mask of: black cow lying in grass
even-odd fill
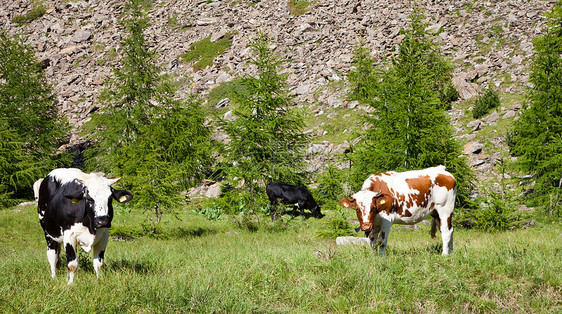
[[[309,190],[305,187],[297,186],[279,182],[273,182],[266,185],[266,190],[271,206],[271,217],[274,222],[276,211],[274,208],[277,204],[279,198],[283,204],[294,204],[293,213],[296,211],[297,205],[300,209],[302,217],[304,221],[304,210],[309,209],[315,218],[322,218],[321,207],[317,204]]]

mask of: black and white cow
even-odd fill
[[[48,174],[39,187],[38,211],[39,219],[44,232],[48,247],[47,255],[51,268],[51,274],[54,279],[56,275],[56,265],[58,261],[60,250],[60,243],[63,243],[66,254],[69,273],[68,285],[73,282],[75,270],[79,267],[76,255],[76,247],[78,243],[88,253],[93,247],[93,264],[96,274],[99,275],[99,270],[103,264],[104,253],[109,237],[109,229],[113,216],[112,199],[116,199],[120,204],[132,200],[132,194],[126,191],[114,189],[110,187],[120,179],[107,179],[103,173],[85,173],[78,169],[70,168],[66,169],[62,168],[54,170]]]
[[[271,182],[266,187],[266,193],[269,199],[271,207],[271,214],[272,220],[274,220],[275,214],[274,206],[276,205],[279,198],[283,204],[296,204],[293,208],[293,212],[295,211],[297,206],[300,208],[301,214],[304,220],[304,210],[309,209],[316,218],[322,218],[321,208],[314,199],[310,191],[305,187],[292,185],[279,182]]]

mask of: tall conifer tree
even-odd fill
[[[509,142],[512,154],[518,156],[517,164],[524,170],[535,174],[537,180],[534,190],[533,196],[538,198],[540,204],[549,204],[549,212],[557,208],[557,215],[561,214],[560,209],[561,203],[560,199],[556,204],[551,203],[550,196],[559,193],[562,175],[562,1],[559,1],[548,15],[547,29],[544,35],[536,38],[534,42],[534,48],[536,52],[531,68],[530,80],[533,85],[528,94],[530,101],[521,116],[520,120],[516,121]]]
[[[142,0],[129,0],[125,6],[126,18],[123,23],[129,34],[122,43],[124,54],[121,67],[114,69],[114,77],[100,96],[100,101],[104,106],[85,127],[98,145],[88,153],[87,166],[93,170],[110,172],[121,177],[135,195],[136,205],[146,209],[157,209],[177,205],[181,198],[178,192],[187,188],[201,178],[203,172],[211,163],[210,156],[211,150],[210,131],[204,124],[204,116],[198,103],[192,100],[184,101],[175,97],[176,91],[168,77],[160,75],[161,69],[156,63],[155,52],[150,50],[146,39],[145,30],[149,26],[146,12],[147,2]]]
[[[304,125],[302,115],[291,107],[292,101],[288,94],[286,76],[279,73],[281,61],[273,52],[270,47],[270,40],[265,34],[261,33],[251,41],[250,47],[256,56],[249,62],[257,67],[258,77],[243,77],[242,82],[245,87],[245,92],[236,94],[235,101],[238,105],[235,111],[236,120],[224,124],[225,129],[231,140],[227,147],[227,161],[236,165],[230,169],[231,175],[244,179],[245,187],[252,193],[256,193],[259,188],[256,182],[260,181],[264,182],[279,181],[295,184],[302,183],[304,177],[303,149],[308,139],[302,130]]]
[[[12,203],[7,201],[9,197],[23,197],[29,195],[30,187],[33,182],[51,170],[67,161],[60,157],[65,155],[57,152],[57,148],[67,140],[69,128],[67,120],[58,113],[56,99],[35,56],[33,48],[25,43],[24,37],[12,37],[0,29],[0,198],[6,200],[5,204]]]
[[[450,85],[452,67],[440,56],[439,48],[425,31],[426,26],[422,21],[424,16],[416,9],[411,16],[410,28],[402,31],[405,36],[400,45],[397,55],[392,58],[390,66],[386,69],[378,69],[372,65],[373,60],[362,46],[356,49],[354,61],[356,69],[350,73],[349,78],[352,86],[350,96],[372,106],[373,112],[365,118],[371,126],[365,135],[364,140],[353,148],[353,174],[357,188],[369,174],[391,170],[401,171],[424,168],[443,164],[456,176],[461,188],[461,195],[466,196],[469,184],[470,172],[464,160],[458,157],[461,153],[460,146],[453,138],[453,132],[445,109],[447,100],[441,95],[449,93],[445,91]]]

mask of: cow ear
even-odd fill
[[[346,208],[351,208],[355,207],[355,199],[349,199],[345,198],[340,201],[340,203],[341,205]]]
[[[388,214],[390,211],[390,209],[392,205],[392,197],[388,194],[379,193],[373,197],[372,206],[377,212],[386,211]]]
[[[129,201],[133,198],[133,196],[130,192],[123,190],[116,190],[114,189],[112,190],[113,196],[119,203],[125,203]]]

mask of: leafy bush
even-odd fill
[[[343,182],[347,182],[344,179],[344,171],[340,169],[333,165],[329,165],[324,173],[321,174],[318,178],[318,188],[315,192],[315,198],[318,203],[322,204],[326,204],[331,202],[335,200],[338,200],[344,196]]]
[[[456,219],[461,226],[469,228],[474,228],[488,232],[503,231],[518,227],[521,223],[521,216],[512,202],[507,202],[505,197],[502,197],[498,192],[490,191],[488,196],[475,199],[475,206],[461,212]]]
[[[355,235],[353,228],[345,216],[345,211],[338,205],[338,212],[335,218],[329,219],[324,223],[325,229],[320,231],[319,234],[320,236],[328,238],[335,238],[341,236],[348,236]]]
[[[473,118],[477,119],[486,115],[493,109],[498,107],[500,104],[500,100],[498,94],[492,88],[488,88],[486,92],[478,97],[475,102],[472,112]]]
[[[222,214],[222,210],[220,206],[214,205],[214,206],[202,208],[198,212],[203,215],[209,220],[218,220],[221,218]]]
[[[441,103],[447,110],[451,108],[451,103],[459,99],[459,94],[455,87],[453,86],[452,82],[448,82],[443,88],[439,90]]]

